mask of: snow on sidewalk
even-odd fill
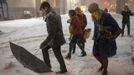
[[[40,74],[35,73],[23,67],[13,56],[9,47],[8,41],[12,41],[19,45],[23,46],[25,48],[30,52],[35,55],[42,60],[43,60],[41,51],[39,48],[40,43],[45,39],[47,35],[46,31],[45,22],[41,19],[43,18],[33,18],[31,19],[26,19],[6,21],[0,22],[0,30],[4,31],[2,32],[4,33],[0,34],[0,75],[58,75],[54,73],[56,71],[60,70],[59,69],[59,65],[51,49],[50,52],[50,57],[52,65],[52,69],[54,72],[50,73]],[[117,55],[109,59],[109,65],[108,69],[109,73],[108,75],[134,75],[134,65],[132,65],[131,57],[134,55],[133,50],[134,52],[134,37],[126,37],[128,36],[122,37],[120,36],[117,40],[118,49],[117,51]],[[85,48],[88,55],[85,57],[79,57],[80,53],[80,51],[77,47],[76,53],[72,55],[72,59],[70,60],[65,60],[68,71],[68,73],[62,75],[101,75],[101,73],[96,71],[100,65],[97,60],[93,57],[92,52],[93,41],[92,38],[93,33],[92,31],[91,37],[87,40],[86,47],[87,48]],[[66,22],[69,17],[66,15],[62,15],[62,21],[64,34],[67,42],[66,44],[62,46],[62,53],[65,58],[69,48],[68,42],[69,43],[68,39],[69,35],[68,30],[68,26],[67,22]],[[86,15],[88,19],[88,24],[87,28],[91,27],[93,32],[93,23],[92,21],[89,13],[86,13]],[[121,27],[121,15],[119,15],[115,13],[111,13],[113,16],[118,22]],[[132,35],[134,35],[134,25],[131,25]],[[131,24],[134,24],[134,17],[131,17]],[[3,69],[6,67],[7,67],[7,69]]]

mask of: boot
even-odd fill
[[[63,70],[56,72],[56,74],[63,74],[67,72],[67,70]]]
[[[105,69],[102,73],[102,75],[107,75],[107,71]]]
[[[71,59],[71,54],[69,54],[64,58],[67,59]]]
[[[82,52],[81,58],[82,57],[83,57],[87,55],[86,52]]]

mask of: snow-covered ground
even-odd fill
[[[43,18],[34,18],[30,19],[24,19],[18,20],[4,21],[0,22],[0,30],[2,31],[0,34],[0,75],[40,75],[40,74],[34,72],[30,70],[23,67],[14,57],[10,49],[9,44],[8,42],[11,41],[17,44],[22,46],[28,50],[30,52],[42,60],[43,60],[41,51],[39,48],[40,43],[45,39],[47,35],[46,30],[45,22],[41,19]],[[79,57],[80,53],[80,52],[79,48],[77,48],[76,53],[72,55],[72,59],[70,60],[65,60],[68,71],[68,73],[62,75],[101,75],[101,73],[97,72],[97,68],[98,69],[100,65],[97,60],[93,57],[92,53],[93,39],[92,41],[93,27],[93,23],[91,19],[91,17],[89,13],[86,13],[87,18],[88,20],[88,24],[87,28],[92,28],[92,33],[89,39],[87,39],[86,48],[85,48],[88,55],[85,57]],[[109,64],[108,71],[109,71],[108,75],[134,75],[134,66],[132,63],[131,58],[134,54],[134,38],[125,36],[126,37],[119,37],[117,40],[118,49],[117,51],[117,55],[109,59]],[[67,42],[66,44],[62,46],[62,53],[65,58],[69,48],[68,42],[69,43],[68,39],[69,35],[68,26],[69,26],[66,21],[67,21],[68,17],[69,19],[68,15],[62,15],[62,21],[64,34]],[[57,71],[59,70],[59,66],[57,61],[51,49],[50,52],[50,57],[52,64],[52,69],[53,71]],[[111,13],[113,16],[118,22],[121,27],[121,20],[122,16],[115,13]],[[131,32],[133,36],[134,34],[134,17],[131,17]],[[56,75],[54,72],[52,73],[47,73],[41,75],[44,75]]]

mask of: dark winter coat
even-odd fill
[[[126,11],[122,11],[122,13],[121,13],[123,17],[122,18],[122,23],[130,23],[130,17],[132,14],[130,10]]]
[[[46,16],[46,21],[45,19],[46,23],[46,24],[48,35],[45,41],[41,44],[40,48],[42,49],[46,47],[47,45],[53,48],[56,47],[63,45],[65,43],[65,39],[63,33],[61,19],[60,15],[59,15],[53,10],[51,10]]]
[[[103,35],[104,35],[102,31],[100,31],[100,26],[102,23],[104,27],[109,27],[107,30],[107,31],[112,32],[116,32],[119,27],[117,23],[111,15],[105,12],[103,12],[102,19],[100,21],[96,21],[94,22],[95,26],[94,29],[95,27],[94,34],[94,38],[92,39],[94,39],[93,54],[102,55],[103,56],[110,57],[116,54],[116,48],[117,50],[116,41],[114,40],[110,40],[103,37]]]

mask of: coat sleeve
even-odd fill
[[[47,21],[48,27],[47,26],[48,35],[47,39],[49,40],[53,40],[51,39],[55,38],[57,31],[58,22],[57,21],[55,17],[56,16],[50,15],[48,18],[48,23]]]
[[[130,9],[129,11],[128,11],[130,16],[132,16],[133,15]]]
[[[83,17],[85,28],[87,25],[87,19],[85,14],[84,13]]]
[[[109,14],[108,14],[106,18],[106,23],[111,26],[112,26],[112,29],[109,30],[113,32],[112,33],[116,32],[117,30],[121,29],[118,24],[116,20]]]
[[[81,18],[82,22],[81,24],[83,25],[81,26],[82,28],[83,31],[87,25],[87,19],[84,13],[82,16],[82,20]]]
[[[124,11],[123,12],[122,10],[121,15],[124,15]]]
[[[52,42],[56,35],[57,30],[57,26],[58,22],[56,20],[54,16],[50,15],[47,17],[47,27],[48,35],[46,39],[46,40],[43,41],[40,46],[41,49],[45,48],[48,44]]]

